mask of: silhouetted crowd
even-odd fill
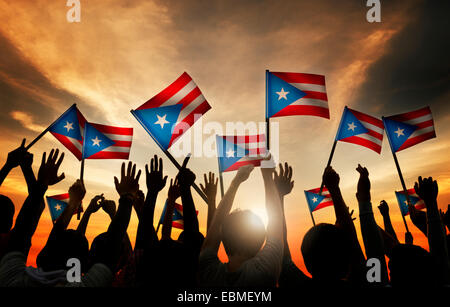
[[[44,196],[48,188],[64,179],[59,170],[65,154],[55,150],[43,154],[37,177],[32,170],[33,155],[24,148],[25,139],[20,147],[9,153],[5,164],[0,171],[0,185],[14,167],[21,167],[28,189],[28,194],[13,225],[15,206],[8,196],[0,195],[0,287],[44,287],[67,286],[104,287],[178,287],[183,288],[206,287],[274,287],[299,289],[306,286],[390,287],[420,287],[449,285],[450,273],[448,246],[449,239],[445,227],[450,230],[450,210],[444,213],[437,208],[438,184],[431,178],[418,178],[414,190],[426,204],[426,213],[409,205],[410,220],[428,239],[429,251],[413,244],[412,233],[406,232],[405,243],[401,243],[391,223],[388,204],[383,200],[378,207],[384,223],[384,229],[375,222],[368,169],[359,165],[356,170],[360,174],[356,192],[359,209],[359,225],[365,252],[357,239],[355,220],[345,202],[339,187],[340,177],[332,167],[327,167],[323,174],[323,183],[332,197],[336,219],[334,224],[321,223],[309,229],[302,240],[301,251],[309,277],[293,263],[287,238],[287,227],[285,218],[284,199],[294,189],[292,166],[280,164],[277,170],[270,156],[260,164],[265,191],[265,206],[268,218],[267,229],[258,216],[248,210],[232,210],[235,194],[254,169],[254,165],[246,165],[239,169],[222,199],[216,207],[217,179],[213,173],[204,174],[204,183],[199,186],[208,200],[207,230],[206,237],[201,233],[191,190],[196,176],[187,166],[187,157],[175,178],[170,180],[160,239],[154,227],[154,212],[158,194],[167,185],[167,177],[163,173],[163,161],[155,155],[145,168],[146,192],[138,186],[141,173],[132,162],[122,164],[119,177],[113,177],[118,197],[118,205],[101,194],[94,197],[86,208],[76,230],[67,228],[72,218],[78,211],[86,192],[83,181],[77,180],[69,189],[69,200],[67,206],[55,222],[44,247],[37,256],[37,267],[26,266],[32,240],[45,206]],[[110,216],[111,221],[106,231],[97,235],[90,246],[85,236],[90,216],[101,208]],[[176,240],[171,238],[173,212],[179,197],[183,207],[184,229]],[[69,281],[67,277],[68,265],[75,258],[81,265],[81,281]],[[128,236],[127,230],[133,208],[139,220],[134,248]],[[217,256],[221,242],[228,257],[228,263],[222,263]],[[254,187],[255,192],[261,188]]]

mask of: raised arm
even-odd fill
[[[427,214],[424,212],[417,209],[413,205],[409,204],[408,209],[411,220],[416,227],[426,236],[428,235],[427,232]]]
[[[49,185],[53,185],[64,179],[64,173],[58,176],[58,170],[64,158],[64,153],[58,158],[59,152],[52,149],[47,160],[45,152],[43,155],[41,165],[38,174],[38,179],[32,186],[29,195],[25,201],[17,217],[15,225],[11,232],[11,236],[8,247],[8,251],[21,251],[26,257],[31,246],[31,239],[37,227],[39,220],[44,209],[43,197]]]
[[[378,208],[383,218],[384,228],[385,232],[391,236],[397,243],[398,244],[399,242],[391,221],[389,211],[389,207],[386,201],[382,200],[379,205]]]
[[[209,172],[208,176],[208,178],[206,174],[204,174],[204,180],[205,184],[200,184],[200,187],[203,192],[207,197],[208,212],[207,219],[207,230],[208,230],[211,224],[216,208],[216,198],[218,182],[218,178],[215,178],[215,174],[211,172]]]
[[[85,211],[77,228],[77,231],[83,235],[85,235],[88,223],[91,215],[99,210],[101,206],[101,204],[104,200],[103,194],[100,194],[91,199],[90,203],[86,210]]]
[[[437,204],[438,187],[437,182],[430,177],[423,179],[420,176],[414,187],[416,192],[420,198],[424,200],[427,210],[428,240],[430,252],[434,260],[438,267],[438,271],[442,274],[441,276],[443,284],[448,284],[450,281],[450,267],[448,255],[448,249],[445,234],[445,230],[440,215]]]
[[[177,176],[183,208],[184,230],[185,234],[193,234],[199,232],[199,225],[195,207],[193,200],[191,191],[191,187],[195,181],[196,177],[194,173],[190,169],[186,168],[189,157],[186,157],[180,170]]]
[[[220,245],[221,239],[220,230],[224,220],[231,210],[236,193],[240,185],[249,178],[250,173],[253,171],[254,167],[253,165],[247,165],[239,168],[239,169],[235,177],[232,181],[229,187],[224,196],[217,207],[209,229],[203,244],[202,249],[209,248],[212,252],[217,253]]]
[[[174,209],[176,200],[180,197],[180,190],[177,179],[176,178],[174,183],[172,178],[171,180],[168,193],[167,204],[165,208],[165,213],[163,221],[162,232],[161,240],[167,240],[171,239],[172,224],[173,216]]]
[[[0,170],[0,186],[1,186],[4,180],[12,169],[20,165],[25,164],[27,163],[25,157],[27,153],[26,149],[25,148],[25,143],[26,139],[23,139],[21,144],[19,147],[12,151],[8,153],[7,159],[5,163],[1,169]],[[32,161],[32,154],[30,159],[30,157],[28,157],[28,161],[31,165]],[[28,180],[27,183],[28,185]]]
[[[367,258],[377,258],[381,263],[381,283],[386,284],[388,280],[387,268],[384,255],[385,251],[382,235],[376,222],[373,213],[371,201],[369,173],[367,169],[358,164],[357,171],[359,172],[360,176],[358,183],[356,196],[359,206],[360,225]]]

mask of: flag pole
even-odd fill
[[[56,122],[61,118],[72,108],[76,106],[76,104],[74,104],[62,114],[50,125],[42,132],[31,142],[26,146],[26,150],[28,150],[39,140],[46,134],[53,125]]]
[[[175,158],[165,149],[161,145],[157,140],[135,114],[133,109],[130,111],[136,119],[152,138],[160,148],[163,152],[175,166],[179,171],[181,167],[181,166]],[[206,196],[197,185],[195,182],[191,185],[194,189],[205,202],[208,203],[208,200]]]
[[[84,184],[84,163],[85,159],[83,157],[81,161],[80,175],[80,179],[83,184]],[[81,218],[81,204],[79,208],[78,207],[77,216],[77,220],[80,220]]]
[[[220,184],[221,196],[222,200],[224,196],[224,189],[223,178],[222,173],[223,172],[219,171],[219,178]]]
[[[307,200],[308,210],[309,210],[313,225],[314,226],[316,226],[312,211],[311,211],[310,207],[308,203],[308,199],[306,191],[304,192],[305,194],[305,196]]]
[[[270,119],[268,115],[268,105],[269,87],[269,70],[266,70],[266,88],[265,101],[266,119],[266,144],[267,150],[270,150]]]
[[[397,170],[401,183],[406,199],[408,206],[408,210],[411,205],[411,204],[409,196],[403,176],[401,170],[396,154],[392,149],[393,149],[389,134],[390,133],[386,133],[394,160]],[[403,214],[401,214],[405,227],[407,233],[409,233],[409,231],[406,220]],[[384,117],[382,117],[383,122],[384,126],[386,126],[384,122]]]

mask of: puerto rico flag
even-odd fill
[[[428,106],[424,108],[414,111],[387,117],[383,117],[383,120],[389,142],[393,152],[398,152],[422,142],[436,137],[431,110]]]
[[[319,194],[320,190],[320,188],[313,189],[304,191],[308,206],[311,212],[324,208],[324,207],[333,206],[333,202],[330,194],[328,190],[324,187],[321,194]]]
[[[407,200],[404,192],[402,191],[396,191],[395,193],[402,215],[405,216],[409,214],[409,212]],[[417,195],[414,189],[408,189],[407,191],[411,204],[411,205],[415,206],[415,208],[419,210],[425,208],[425,204],[423,200]]]
[[[242,166],[250,164],[257,166],[259,166],[266,154],[266,137],[264,133],[259,135],[241,136],[216,136],[216,142],[220,172],[225,172],[237,170]]]
[[[175,205],[172,220],[172,227],[182,229],[184,229],[183,208],[183,206],[179,204],[175,203]],[[162,213],[159,222],[159,224],[163,224],[167,206],[167,199]],[[198,210],[196,210],[196,214],[198,215]]]
[[[132,143],[133,132],[133,128],[124,128],[91,123],[86,122],[84,132],[84,140],[82,148],[82,159],[128,159]]]
[[[49,128],[50,133],[64,145],[69,151],[73,153],[78,160],[82,160],[82,150],[84,127],[86,120],[84,117],[74,104],[59,117]]]
[[[328,102],[325,84],[325,76],[321,75],[302,73],[276,72],[266,71],[266,118],[287,116],[296,115],[305,115],[318,116],[330,119],[329,113]]]
[[[352,143],[366,147],[380,154],[381,152],[384,128],[383,121],[371,116],[346,107],[345,107],[336,137],[337,141]]]
[[[161,92],[136,109],[131,111],[134,116],[160,147],[166,150],[205,113],[211,108],[200,90],[190,76],[185,72],[180,77]]]
[[[69,196],[68,192],[63,194],[56,195],[50,196],[46,196],[47,203],[50,213],[53,222],[55,222],[59,216],[60,216],[67,206],[69,201]],[[82,212],[81,205],[79,211]],[[78,213],[74,212],[74,215]]]

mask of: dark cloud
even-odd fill
[[[450,42],[448,13],[450,9],[450,1],[424,1],[410,8],[408,14],[412,17],[410,23],[391,40],[386,55],[382,57],[369,69],[367,80],[361,89],[358,100],[365,107],[371,108],[382,114],[388,115],[415,109],[427,105],[431,105],[434,115],[438,117],[444,112],[448,113],[449,105],[447,100],[450,82]]]

